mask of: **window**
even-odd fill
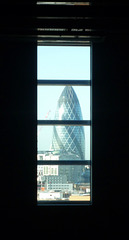
[[[40,160],[43,160],[43,156],[39,156]]]
[[[91,112],[92,108],[91,95],[91,46],[38,46],[37,69],[38,69],[37,76],[37,175],[39,174],[39,168],[42,169],[41,189],[39,186],[39,176],[37,176],[37,197],[38,204],[80,204],[90,204],[92,200],[92,187],[91,180],[92,176],[91,141],[92,140],[91,133]],[[56,181],[58,181],[59,185],[56,185]],[[42,160],[40,157],[42,152]]]

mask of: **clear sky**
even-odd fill
[[[38,46],[37,65],[37,80],[44,79],[50,80],[54,79],[61,80],[90,80],[90,47],[80,47],[66,46],[62,47],[48,46]],[[48,119],[54,119],[55,112],[58,100],[65,86],[40,86],[37,90],[37,105],[38,103],[37,110],[38,108],[37,114],[37,118],[41,120]],[[83,118],[85,120],[90,120],[90,87],[80,86],[73,86],[79,100],[82,112]],[[52,140],[52,133],[53,127],[49,126],[45,127],[38,126],[38,150],[49,150]],[[86,159],[89,160],[90,156],[90,126],[85,127],[85,134],[86,142],[85,151]]]

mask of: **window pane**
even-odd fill
[[[90,120],[90,87],[82,87],[78,86],[74,87],[68,86],[39,86],[38,89],[38,98],[37,105],[38,113],[37,111],[38,117],[37,115],[38,120]]]
[[[52,80],[56,79],[59,80],[90,80],[90,47],[86,47],[67,46],[38,46],[38,52],[37,67],[38,71],[37,72],[37,76],[38,80],[43,79]]]
[[[49,200],[58,200],[79,201],[90,201],[91,197],[90,195],[91,189],[90,183],[91,167],[90,165],[85,165],[81,166],[75,165],[38,165],[37,168],[37,199],[38,201]]]
[[[46,154],[46,156],[44,160],[73,160],[90,160],[90,126],[38,126],[37,131],[38,131],[37,135],[38,147],[38,152]]]

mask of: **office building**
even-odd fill
[[[84,127],[82,126],[70,126],[66,125],[68,126],[54,126],[53,129],[53,136],[51,149],[56,151],[60,151],[60,154],[65,154],[69,153],[74,154],[74,160],[85,160],[85,142]],[[55,120],[82,120],[82,114],[80,104],[76,94],[72,86],[66,86],[62,92],[62,93],[58,101],[55,116]]]

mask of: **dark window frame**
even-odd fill
[[[89,79],[85,80],[57,80],[53,79],[49,80],[43,79],[37,80],[37,86],[65,86],[69,85],[74,86],[90,86],[90,120],[41,120],[37,120],[37,126],[48,126],[61,125],[86,126],[90,126],[90,161],[88,160],[71,160],[73,161],[65,160],[60,161],[48,160],[43,160],[37,161],[37,166],[40,165],[89,165],[91,166],[90,171],[90,190],[91,188],[90,197],[90,201],[69,201],[65,200],[65,201],[61,200],[57,201],[59,200],[54,201],[50,200],[37,201],[37,206],[87,206],[92,205],[93,201],[93,189],[92,182],[93,184],[92,173],[93,164],[92,157],[92,113],[93,109],[92,92],[92,44],[91,42],[84,44],[81,45],[76,43],[77,44],[72,44],[72,41],[71,44],[57,44],[59,43],[52,44],[54,43],[46,44],[38,44],[37,47],[40,46],[80,46],[78,47],[85,46],[89,46],[90,48],[90,81]]]

